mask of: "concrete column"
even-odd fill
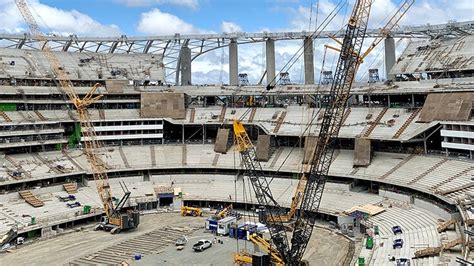
[[[395,42],[393,38],[389,36],[384,40],[385,58],[385,69],[387,80],[393,80],[394,76],[388,74],[394,65],[395,63]]]
[[[267,85],[274,86],[276,81],[275,78],[275,53],[274,40],[269,38],[266,42],[266,60],[267,80]]]
[[[308,37],[307,36],[304,40],[304,66],[305,80],[305,84],[314,84],[314,63],[313,46],[313,42],[312,38]]]
[[[229,85],[239,85],[238,72],[238,47],[237,43],[235,39],[232,39],[229,45]]]
[[[191,50],[188,46],[184,46],[181,48],[180,59],[180,63],[181,81],[181,85],[191,85]]]

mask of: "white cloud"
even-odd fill
[[[121,31],[115,24],[108,25],[104,25],[93,19],[91,17],[76,10],[72,10],[68,11],[53,7],[43,4],[36,0],[30,0],[29,3],[30,9],[34,16],[38,24],[43,31],[54,33],[60,35],[66,35],[75,34],[85,36],[85,35],[104,36],[115,36],[120,35]],[[0,3],[0,31],[11,33],[18,33],[28,31],[28,29],[18,9],[13,0],[2,0]]]
[[[144,6],[159,5],[163,5],[167,4],[180,6],[194,8],[192,9],[197,9],[199,5],[199,4],[198,0],[116,0],[119,2],[127,5],[128,6]]]
[[[173,35],[176,33],[184,34],[201,33],[206,32],[196,27],[191,24],[184,21],[175,15],[163,12],[156,8],[148,12],[142,13],[137,27],[138,31],[145,34],[162,35]]]
[[[240,26],[233,22],[223,21],[221,25],[221,28],[222,32],[226,33],[241,32],[242,32],[242,28]]]

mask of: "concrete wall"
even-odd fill
[[[228,142],[230,130],[228,129],[223,128],[219,128],[217,134],[215,143],[214,147],[214,151],[220,153],[226,153],[229,147],[228,146]]]
[[[392,199],[409,203],[411,198],[409,195],[400,194],[395,192],[379,189],[379,196],[386,197],[390,199]]]
[[[440,216],[444,219],[446,220],[450,220],[452,216],[453,215],[436,205],[430,202],[415,198],[414,203],[414,205],[421,208],[434,213]]]
[[[418,122],[430,122],[435,120],[450,121],[469,121],[472,107],[472,101],[474,101],[474,93],[430,93],[427,97],[422,109],[419,117]]]
[[[259,135],[258,138],[256,146],[256,154],[257,160],[261,161],[265,161],[265,162],[269,160],[271,154],[270,153],[270,144],[271,136],[269,135]]]
[[[364,138],[357,138],[355,139],[354,158],[353,165],[356,166],[366,166],[370,165],[371,159],[371,143],[370,139]]]
[[[147,92],[145,93],[141,93],[141,100],[140,117],[145,118],[163,118],[184,119],[186,118],[185,99],[184,93],[163,93]]]
[[[107,80],[105,81],[107,92],[110,93],[115,93],[113,94],[119,93],[123,93],[125,85],[126,86],[128,86],[129,82],[128,80]]]

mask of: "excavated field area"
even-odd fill
[[[192,251],[192,246],[197,240],[202,238],[212,240],[214,236],[204,230],[205,217],[183,217],[176,213],[155,214],[143,215],[138,229],[114,235],[105,232],[92,230],[92,225],[86,227],[78,228],[74,231],[51,238],[38,240],[20,247],[9,252],[0,254],[0,259],[4,265],[86,265],[101,264],[116,265],[125,262],[134,265],[187,265],[191,264],[204,265],[232,265],[232,255],[237,249],[236,240],[228,237],[220,237],[224,244],[214,244],[211,248],[199,253]],[[350,241],[343,237],[326,229],[315,228],[312,239],[308,246],[305,257],[312,265],[341,265],[344,261],[349,250]],[[183,250],[178,251],[174,245],[176,239],[182,235],[188,235],[189,241]],[[142,259],[138,261],[133,261],[134,254],[142,254]],[[248,250],[253,251],[253,244],[247,241],[246,245]],[[239,246],[243,247],[246,243],[240,239]]]

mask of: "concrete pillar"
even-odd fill
[[[181,85],[191,85],[191,50],[188,46],[184,46],[181,48],[180,59],[180,63],[181,81]]]
[[[313,44],[313,39],[307,36],[304,40],[304,66],[305,80],[305,84],[314,84],[314,65]]]
[[[274,40],[269,38],[266,42],[266,60],[267,80],[267,85],[274,86],[275,86],[276,81],[275,76],[275,53]]]
[[[385,58],[385,72],[387,80],[394,80],[394,76],[388,74],[394,65],[395,63],[395,42],[393,38],[389,36],[384,40]]]
[[[235,39],[232,39],[229,45],[229,85],[239,85],[238,72],[238,47],[237,43]]]

